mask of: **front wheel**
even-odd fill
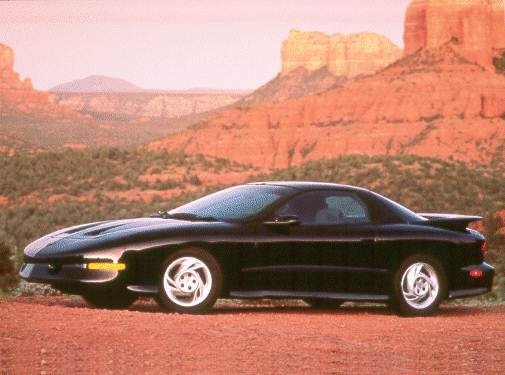
[[[435,258],[429,255],[420,254],[414,255],[404,260],[396,271],[393,282],[393,298],[392,305],[401,315],[414,316],[424,316],[433,314],[437,311],[440,303],[446,294],[446,278],[444,270],[440,262]]]
[[[217,261],[207,251],[197,248],[191,248],[178,251],[168,256],[163,265],[161,276],[159,282],[159,291],[158,300],[160,305],[165,309],[183,313],[195,313],[202,312],[213,306],[221,291],[222,279],[222,275],[220,267]]]

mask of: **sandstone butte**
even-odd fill
[[[318,95],[309,96],[277,103],[263,103],[249,109],[239,108],[223,112],[200,125],[148,145],[150,150],[175,149],[221,157],[266,168],[282,168],[311,159],[330,158],[346,154],[363,154],[376,155],[407,153],[449,159],[486,163],[494,156],[504,156],[505,130],[505,76],[496,74],[464,59],[456,51],[452,42],[435,49],[424,49],[406,57],[377,74],[352,81],[343,86]]]
[[[504,27],[503,12],[500,19],[494,11],[503,9],[503,1],[468,0],[464,1],[414,1],[407,10],[405,35],[406,56],[373,75],[358,77],[342,86],[321,93],[276,103],[261,103],[249,108],[239,108],[226,111],[193,128],[149,144],[147,149],[176,149],[226,158],[264,168],[281,168],[313,159],[330,158],[347,154],[362,154],[377,155],[406,153],[472,162],[486,163],[495,157],[505,159],[505,76],[483,66],[483,60],[473,61],[467,53],[482,43],[492,49],[500,48],[500,30]],[[452,27],[459,23],[466,31],[471,25],[479,36],[485,28],[491,30],[479,39],[468,38]],[[413,17],[424,9],[423,22],[414,23]],[[310,65],[314,70],[322,63],[316,58]],[[468,14],[476,14],[476,21],[468,21]],[[423,29],[425,24],[428,30],[424,38]],[[486,66],[491,61],[486,54]],[[447,6],[442,12],[442,3]],[[447,26],[449,31],[441,32]]]
[[[49,94],[35,90],[30,79],[21,80],[18,73],[13,70],[14,64],[14,54],[12,49],[6,45],[0,44],[0,116],[13,115],[35,115],[38,117],[63,117],[76,115],[73,111],[63,106],[60,106],[51,102]]]
[[[385,37],[374,33],[364,33],[347,35],[339,34],[329,35],[319,32],[303,32],[296,30],[291,30],[287,38],[282,45],[281,56],[282,70],[276,77],[245,98],[240,104],[248,106],[267,101],[279,101],[317,93],[333,88],[342,84],[350,78],[365,74],[372,74],[402,57],[402,50]]]
[[[326,67],[329,73],[338,76],[352,78],[362,74],[374,73],[400,58],[402,54],[402,50],[385,37],[374,33],[363,33],[347,35],[341,34],[328,35],[320,32],[303,32],[296,30],[291,30],[287,40],[283,41],[281,53],[282,68],[281,75],[285,75],[301,67],[310,72],[316,71]]]
[[[413,0],[406,12],[404,37],[405,43],[405,56],[410,54],[421,48],[431,48],[436,47],[454,38],[458,41],[458,52],[470,61],[479,63],[483,66],[491,66],[492,59],[496,50],[505,49],[504,7],[503,0]]]

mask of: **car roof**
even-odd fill
[[[264,185],[281,186],[293,188],[303,190],[324,190],[331,189],[352,190],[356,190],[367,191],[367,189],[362,188],[350,185],[331,183],[320,182],[298,181],[265,181],[263,182],[254,182],[249,185]]]

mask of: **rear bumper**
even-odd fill
[[[451,299],[474,296],[490,292],[492,289],[495,270],[492,266],[484,262],[480,264],[462,267],[454,274],[452,279],[451,288],[448,293],[448,298]],[[481,270],[482,275],[478,277],[471,277],[470,272],[474,270]]]
[[[65,264],[55,267],[51,264],[37,263],[24,263],[19,272],[21,278],[29,282],[33,282],[53,284],[74,284],[82,283],[86,284],[107,283],[114,281],[118,277],[119,271],[111,270],[91,270],[87,268],[85,264]]]

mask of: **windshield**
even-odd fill
[[[204,197],[172,210],[168,212],[168,216],[178,217],[182,218],[187,217],[203,218],[207,219],[212,218],[225,221],[230,220],[237,220],[250,218],[259,214],[289,192],[291,188],[279,186],[267,185],[243,185],[226,189]]]

